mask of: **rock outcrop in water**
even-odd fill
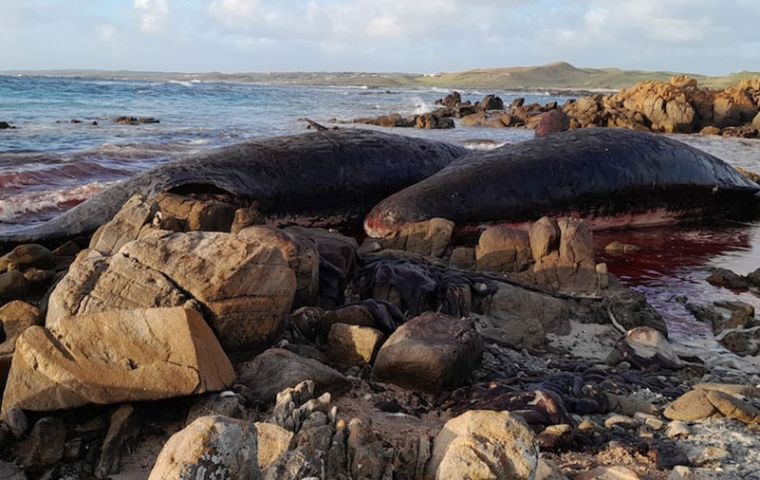
[[[555,115],[558,110],[568,116],[568,121],[559,116],[551,122],[559,125],[552,131],[559,131],[567,128],[584,128],[597,127],[620,128],[659,133],[698,133],[748,138],[760,136],[760,77],[750,78],[723,90],[715,90],[699,87],[696,80],[683,76],[676,76],[669,82],[643,82],[609,95],[600,94],[580,97],[561,106],[554,102],[545,105],[535,104],[525,105],[523,98],[517,98],[506,109],[501,99],[490,94],[477,104],[462,100],[461,94],[455,92],[435,102],[441,107],[427,115],[443,120],[460,117],[460,126],[494,128],[521,127],[536,129],[545,117]],[[421,126],[415,118],[394,114],[371,119],[356,119],[356,123],[367,123],[388,127],[406,127]]]

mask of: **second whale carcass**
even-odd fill
[[[409,224],[440,217],[453,221],[459,227],[480,227],[490,224],[518,224],[535,220],[543,216],[575,216],[584,218],[596,229],[654,226],[713,217],[748,217],[755,213],[759,186],[716,157],[671,138],[628,130],[606,129],[588,129],[562,132],[539,139],[505,146],[488,152],[471,154],[458,159],[438,173],[383,200],[365,217],[365,230],[368,235],[378,238],[390,236]]]

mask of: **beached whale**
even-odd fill
[[[312,223],[329,224],[331,220],[355,220],[359,224],[370,208],[383,198],[433,174],[467,152],[465,148],[444,143],[367,130],[339,129],[247,142],[195,155],[154,168],[107,189],[85,202],[47,222],[0,233],[0,243],[14,243],[66,237],[91,231],[109,220],[132,195],[142,194],[148,197],[180,188],[185,192],[222,191],[253,202],[261,214],[270,220],[282,219],[284,223]]]
[[[556,133],[543,138],[502,147],[489,152],[470,154],[457,160],[436,174],[383,200],[365,218],[365,230],[368,235],[379,238],[389,236],[407,224],[440,217],[451,220],[459,227],[477,227],[495,223],[518,224],[545,216],[579,216],[587,219],[596,229],[662,225],[679,221],[717,216],[740,217],[754,214],[759,187],[721,160],[702,151],[667,137],[627,130],[607,129],[584,129]]]

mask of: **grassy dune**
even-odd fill
[[[4,72],[13,74],[20,73],[25,74],[139,80],[200,79],[206,81],[221,81],[251,83],[349,86],[365,86],[381,88],[419,87],[474,88],[529,90],[537,89],[578,90],[618,90],[642,81],[666,81],[682,72],[624,70],[613,68],[578,68],[564,61],[541,66],[477,69],[462,72],[427,75],[404,73],[320,72],[241,73],[231,74],[214,72],[210,73],[177,73],[110,71],[82,71]],[[720,77],[712,77],[696,74],[686,74],[698,80],[699,85],[714,88],[725,88],[737,83],[742,79],[760,75],[760,72],[743,71]]]

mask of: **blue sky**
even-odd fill
[[[199,72],[324,71],[395,71],[427,73],[485,67],[536,65],[562,60],[584,67],[619,67],[628,69],[667,70],[714,74],[760,69],[760,0],[309,0],[0,0],[0,70],[85,68]]]

